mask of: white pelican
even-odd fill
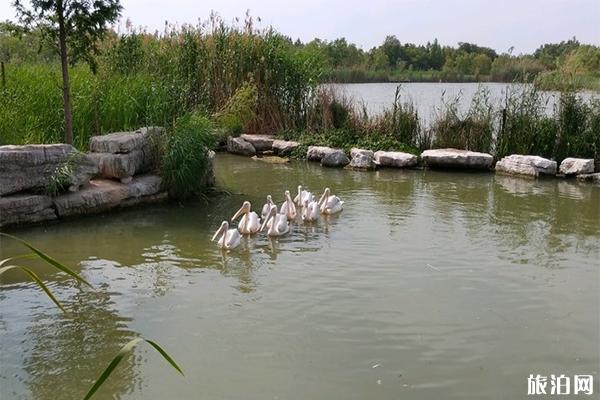
[[[271,195],[267,195],[267,201],[263,206],[261,214],[262,219],[266,218],[266,217],[270,210],[271,206],[274,206],[275,204],[272,199]]]
[[[302,208],[304,204],[304,200],[310,201],[312,196],[312,195],[309,191],[303,190],[301,185],[299,185],[298,188],[298,193],[294,199],[295,200],[293,200],[296,205]]]
[[[243,216],[240,221],[238,225],[238,230],[243,234],[253,234],[259,231],[260,227],[260,220],[256,212],[251,211],[251,203],[248,201],[244,201],[242,206],[234,215],[231,220],[232,222],[236,219],[243,214]]]
[[[286,216],[289,221],[291,221],[295,219],[297,214],[295,205],[291,198],[290,193],[287,189],[285,192],[285,200],[283,204],[281,205],[280,210],[280,214],[282,214]]]
[[[318,203],[322,214],[328,214],[328,215],[337,213],[343,210],[343,206],[344,202],[340,200],[337,196],[331,194],[330,188],[325,188],[325,189]]]
[[[275,206],[272,206],[268,214],[261,227],[261,232],[268,225],[267,235],[272,237],[275,236],[282,236],[290,231],[289,224],[286,215],[278,214]]]
[[[217,237],[221,237],[220,238],[217,243],[220,248],[225,249],[232,249],[236,247],[240,244],[241,236],[238,230],[234,228],[229,229],[229,225],[227,221],[223,221],[220,227],[214,235],[210,241],[214,241]]]
[[[314,196],[311,196],[311,201],[308,201],[308,199],[304,199],[304,202],[302,212],[302,220],[305,222],[309,222],[318,221],[320,214],[319,206]]]

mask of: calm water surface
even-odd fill
[[[525,399],[529,373],[594,374],[598,393],[600,283],[600,187],[559,180],[531,181],[485,174],[385,170],[369,173],[322,169],[314,164],[271,165],[236,156],[219,155],[215,163],[219,186],[232,193],[208,203],[154,206],[13,231],[78,269],[94,286],[94,290],[77,288],[72,282],[40,265],[43,278],[74,313],[63,316],[37,288],[17,273],[3,276],[0,297],[0,399],[80,399],[121,345],[138,334],[158,341],[177,359],[187,376],[178,376],[157,354],[142,345],[119,368],[96,397],[100,399],[401,399]],[[316,191],[326,185],[347,202],[343,213],[312,226],[294,225],[291,235],[272,241],[261,235],[246,239],[240,249],[224,255],[209,240],[221,221],[231,216],[245,198],[260,208],[269,192],[280,202],[286,188],[292,189],[299,182]],[[1,258],[23,252],[4,239],[0,253]]]
[[[522,84],[499,83],[441,83],[415,82],[400,84],[401,101],[414,104],[419,116],[425,123],[429,123],[443,108],[444,104],[458,98],[457,105],[460,112],[467,112],[475,94],[480,90],[488,93],[490,104],[495,105],[499,110],[504,103],[508,92],[520,93],[524,88]],[[369,115],[381,113],[384,109],[392,107],[398,83],[362,83],[360,84],[330,84],[335,90],[351,99],[360,107],[364,105]],[[552,113],[560,93],[552,91],[541,91],[541,98],[547,113]],[[585,99],[598,98],[598,93],[583,91],[578,94]]]

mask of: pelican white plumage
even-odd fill
[[[267,235],[272,237],[277,236],[281,236],[288,233],[290,229],[287,217],[286,215],[277,213],[276,206],[272,206],[265,220],[264,220],[260,230],[264,230],[265,226],[268,226]]]
[[[321,213],[329,215],[337,213],[342,211],[344,202],[340,198],[336,196],[331,194],[330,188],[325,188],[325,189],[318,203]]]
[[[280,214],[285,215],[289,221],[291,221],[295,219],[297,214],[296,208],[294,202],[293,202],[289,191],[287,189],[285,192],[285,200],[283,204],[281,205],[280,210]]]
[[[296,205],[300,207],[303,207],[305,199],[306,200],[310,202],[312,195],[309,191],[303,190],[302,186],[300,184],[298,187],[298,193],[293,200]]]
[[[227,221],[223,221],[220,227],[214,235],[211,240],[212,241],[220,237],[217,243],[220,248],[229,250],[234,248],[239,245],[241,240],[241,236],[238,230],[234,228],[229,229],[229,225]]]
[[[315,196],[311,196],[311,200],[305,199],[304,198],[304,202],[302,212],[302,220],[305,222],[313,222],[318,220],[320,215],[320,211],[318,203],[316,200]]]
[[[271,207],[271,206],[275,206],[275,204],[272,199],[272,197],[269,193],[269,195],[267,195],[267,201],[263,206],[261,214],[262,219],[264,220],[269,212]]]
[[[241,215],[243,215],[238,225],[238,230],[243,234],[253,234],[259,231],[260,227],[260,219],[257,213],[251,210],[251,203],[248,201],[244,201],[240,209],[234,215],[231,220],[232,222],[237,219]]]

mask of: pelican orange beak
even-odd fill
[[[240,216],[245,213],[249,211],[248,209],[249,204],[248,202],[244,202],[240,209],[237,211],[231,219],[232,222]]]

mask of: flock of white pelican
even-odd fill
[[[304,223],[311,223],[317,221],[321,214],[330,215],[343,211],[343,202],[338,196],[332,195],[330,189],[326,187],[318,202],[311,192],[303,190],[302,186],[298,186],[298,193],[293,200],[288,189],[284,192],[284,200],[279,209],[272,199],[271,195],[267,195],[267,201],[264,205],[260,216],[253,210],[250,201],[244,201],[241,207],[231,218],[232,223],[241,216],[237,228],[229,228],[229,221],[223,221],[220,227],[214,235],[212,241],[218,239],[217,243],[220,248],[227,250],[235,248],[240,244],[242,235],[252,235],[262,231],[267,227],[267,235],[271,237],[283,236],[290,231],[290,222],[295,221],[298,215]]]

